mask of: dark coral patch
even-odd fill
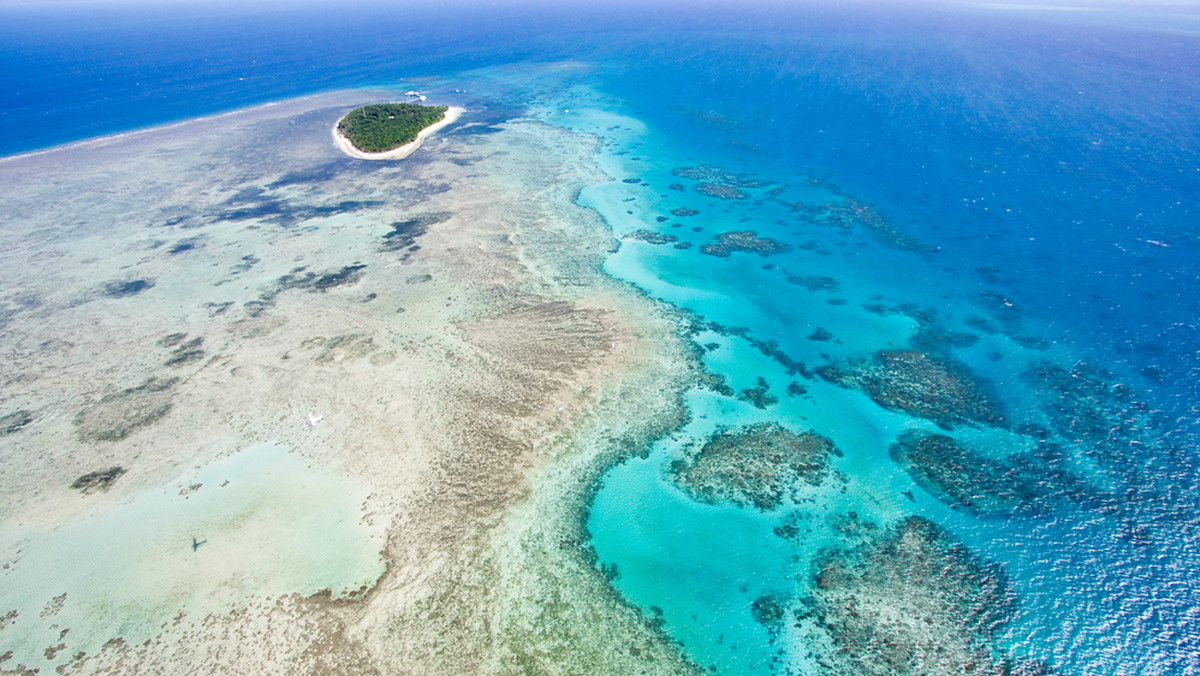
[[[747,195],[736,187],[727,186],[708,183],[699,183],[696,187],[697,191],[708,196],[726,200],[735,199],[746,199]]]
[[[137,279],[139,280],[121,281],[114,281],[103,284],[102,291],[105,296],[116,298],[131,296],[144,291],[154,286],[154,281],[147,279]]]
[[[672,235],[664,234],[642,229],[625,235],[624,238],[642,241],[652,244],[659,245],[671,244],[677,242],[678,238]]]
[[[764,409],[779,402],[778,398],[769,393],[770,386],[767,380],[762,377],[758,377],[756,386],[753,388],[743,389],[738,396],[738,399],[745,401],[760,409]]]
[[[734,174],[716,166],[710,165],[701,165],[693,167],[679,167],[672,170],[673,175],[720,187],[753,189],[768,186],[767,181],[740,174]]]
[[[882,212],[867,204],[849,198],[835,203],[810,206],[797,203],[792,208],[801,212],[803,217],[811,222],[832,225],[847,229],[859,229],[868,232],[883,244],[897,249],[925,253],[934,253],[939,251],[939,247],[922,242],[893,224]]]
[[[108,489],[113,482],[127,471],[127,470],[119,466],[114,466],[106,469],[92,472],[83,475],[76,479],[69,487],[73,489],[79,490],[86,494],[96,490],[104,491]]]
[[[803,287],[810,291],[816,292],[821,291],[835,291],[840,289],[840,283],[834,278],[826,276],[804,276],[790,275],[785,279],[788,283]]]
[[[171,389],[179,382],[177,378],[165,379],[151,378],[141,385],[105,396],[96,404],[79,412],[74,421],[81,439],[88,442],[119,441],[138,429],[152,424],[163,417],[171,409],[172,403]]]
[[[981,517],[1007,516],[1045,512],[1051,508],[1056,495],[1061,495],[1062,478],[1075,482],[1048,467],[1032,467],[1028,463],[1002,462],[982,456],[945,435],[914,431],[903,433],[889,451],[892,458],[926,491],[945,504]]]
[[[720,257],[727,257],[736,252],[753,253],[762,256],[768,256],[785,252],[791,249],[790,245],[773,239],[759,236],[752,230],[719,233],[715,240],[702,246],[700,251],[705,254]]]
[[[33,421],[33,416],[31,412],[26,410],[19,410],[12,413],[0,416],[0,436],[12,434],[17,432]]]
[[[965,365],[951,359],[913,350],[886,350],[875,353],[871,359],[821,367],[816,371],[822,378],[844,387],[861,390],[880,406],[937,422],[944,427],[965,423],[1004,426],[1006,421],[999,404],[990,393],[987,383],[974,377]]]
[[[995,634],[1012,616],[1015,601],[1002,571],[993,564],[980,560],[935,524],[921,517],[909,517],[892,529],[851,551],[829,550],[817,559],[814,592],[809,602],[819,622],[836,646],[834,672],[884,676],[900,674],[1011,674],[1012,660],[996,656]]]
[[[291,289],[304,289],[315,292],[325,292],[335,287],[357,283],[363,277],[366,265],[356,263],[349,266],[345,266],[339,270],[334,270],[322,273],[316,273],[299,268],[277,280],[275,293]]]
[[[387,251],[396,251],[409,248],[415,244],[417,238],[425,234],[430,227],[446,221],[453,215],[448,212],[436,212],[417,216],[401,221],[396,221],[391,224],[391,230],[383,236],[383,242],[381,249]]]
[[[695,499],[712,504],[726,502],[768,510],[777,507],[803,484],[818,485],[828,473],[830,456],[836,454],[832,441],[811,433],[798,434],[773,423],[762,423],[720,432],[713,436],[690,462],[676,461],[670,468],[671,479]]]

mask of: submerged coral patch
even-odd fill
[[[997,566],[980,560],[935,524],[921,517],[908,517],[888,532],[851,551],[828,550],[817,561],[813,596],[809,600],[819,622],[838,649],[833,653],[838,673],[892,676],[899,674],[1004,674],[1019,666],[999,653],[993,642],[996,630],[1010,619],[1015,604],[1006,580]]]
[[[181,336],[170,356],[164,365],[169,366],[178,366],[200,360],[205,356],[205,351],[200,347],[203,343],[203,337],[197,337],[185,342],[181,342],[185,336]],[[167,337],[168,339],[181,334],[173,334]]]
[[[831,440],[812,433],[795,433],[775,423],[762,423],[716,433],[690,461],[677,460],[669,469],[671,480],[695,499],[709,504],[730,503],[767,510],[775,508],[804,484],[817,486],[829,472],[830,456],[837,453]]]
[[[720,185],[709,183],[700,183],[696,186],[696,190],[702,194],[709,196],[727,200],[732,199],[746,199],[747,195],[742,191],[735,187]]]
[[[847,229],[860,229],[869,233],[882,244],[901,250],[925,253],[935,253],[941,248],[921,241],[896,226],[880,211],[868,204],[848,198],[834,203],[811,206],[797,203],[792,207],[801,213],[803,218],[811,222],[838,226]]]
[[[679,239],[672,235],[665,234],[643,229],[625,235],[624,238],[629,239],[634,239],[656,245],[662,245],[676,243]]]
[[[716,187],[754,189],[768,185],[767,181],[740,174],[734,174],[725,170],[720,167],[711,165],[703,165],[691,167],[678,167],[672,170],[673,175],[707,184]]]
[[[322,273],[317,273],[300,268],[279,278],[276,283],[277,292],[292,289],[304,289],[315,292],[324,292],[335,287],[357,283],[363,277],[366,265],[357,263],[343,267],[339,270],[333,270]]]
[[[0,436],[12,434],[20,430],[33,421],[33,416],[31,412],[26,410],[19,410],[12,413],[0,416]]]
[[[119,441],[138,429],[152,424],[164,416],[172,407],[172,389],[178,382],[177,378],[161,379],[152,377],[139,386],[127,389],[105,396],[96,404],[79,412],[74,421],[81,439],[90,442]]]
[[[727,257],[736,252],[753,253],[762,256],[768,256],[785,252],[791,249],[790,245],[770,238],[762,237],[752,230],[719,233],[715,240],[703,245],[700,250],[704,254],[720,257]]]
[[[745,401],[760,409],[764,409],[779,402],[778,398],[769,393],[770,386],[767,380],[760,376],[757,380],[756,387],[744,389],[739,394],[738,399]]]
[[[138,280],[121,281],[121,280],[109,282],[103,285],[102,292],[105,296],[116,298],[131,296],[146,290],[154,286],[154,281],[147,279],[136,279]]]
[[[447,221],[453,215],[448,212],[438,212],[415,216],[401,221],[396,221],[391,224],[391,230],[382,236],[384,241],[380,248],[385,251],[396,251],[409,248],[415,244],[417,238],[425,234],[431,226]]]
[[[999,404],[989,391],[988,384],[972,375],[965,365],[951,359],[915,350],[885,350],[876,353],[869,359],[821,367],[816,370],[822,378],[844,387],[859,389],[884,408],[932,420],[945,427],[965,423],[1004,426],[1006,421]]]
[[[105,469],[92,472],[82,475],[71,484],[70,488],[82,491],[85,494],[98,490],[103,491],[108,489],[113,482],[127,471],[127,470],[119,466],[115,466]]]
[[[803,287],[810,291],[816,292],[821,291],[835,291],[840,289],[840,283],[834,278],[826,276],[808,276],[790,275],[785,279],[788,283]]]
[[[1027,465],[1008,464],[985,457],[957,442],[949,436],[911,430],[901,435],[889,450],[890,455],[924,490],[946,504],[981,517],[1002,516],[1046,511],[1055,495],[1054,472],[1044,467],[1035,469]]]

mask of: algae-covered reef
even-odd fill
[[[449,109],[445,106],[428,106],[412,103],[389,103],[364,106],[353,110],[339,121],[338,130],[359,150],[365,152],[385,152],[414,141],[421,130],[442,120]]]
[[[696,499],[708,503],[730,502],[743,506],[753,505],[761,509],[774,509],[800,484],[817,485],[823,480],[829,470],[829,457],[839,453],[831,441],[813,433],[795,433],[774,423],[762,423],[717,433],[703,447],[690,464],[681,460],[671,464],[670,473],[673,481]]]

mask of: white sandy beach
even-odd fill
[[[336,123],[332,128],[331,132],[336,145],[346,154],[359,159],[374,160],[392,160],[406,158],[422,146],[423,141],[458,120],[465,109],[457,106],[449,106],[442,120],[421,130],[414,141],[389,151],[377,153],[371,153],[360,151],[340,132]]]

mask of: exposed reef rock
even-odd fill
[[[721,432],[713,436],[690,462],[675,461],[670,468],[670,478],[696,500],[711,504],[730,502],[743,506],[753,506],[766,510],[773,509],[794,493],[800,484],[818,485],[828,473],[831,455],[840,455],[830,440],[812,433],[797,434],[774,423],[762,423]]]
[[[1038,674],[1034,665],[1017,664],[999,654],[992,641],[996,630],[1010,619],[1015,602],[1000,568],[977,558],[936,525],[921,517],[909,517],[879,537],[849,552],[840,550],[827,551],[816,562],[815,592],[808,603],[836,646],[834,673],[896,676],[900,674]]]
[[[751,230],[720,233],[715,240],[702,246],[700,251],[705,254],[720,257],[727,257],[736,252],[744,252],[757,254],[761,256],[768,256],[785,252],[791,249],[790,245],[770,238],[761,237]]]
[[[953,360],[914,350],[886,350],[875,353],[870,359],[820,367],[816,370],[822,378],[844,387],[860,389],[882,407],[931,420],[946,428],[963,423],[998,426],[1005,426],[1006,422],[999,405],[990,394],[986,383],[975,378],[965,366]]]
[[[947,436],[911,430],[900,436],[888,453],[924,490],[951,507],[964,509],[979,517],[1003,517],[1019,514],[1041,513],[1050,509],[1055,498],[1063,493],[1055,480],[1056,471],[1047,467],[1033,467],[1026,463],[1001,462],[982,456]]]
[[[81,476],[70,485],[70,488],[79,490],[86,494],[96,490],[106,491],[113,482],[127,471],[127,470],[119,466],[114,466],[103,470],[94,471]]]
[[[90,442],[119,441],[137,429],[150,425],[166,415],[172,405],[172,389],[179,380],[175,378],[165,379],[151,378],[141,385],[104,396],[97,404],[79,412],[74,421],[81,439]]]

